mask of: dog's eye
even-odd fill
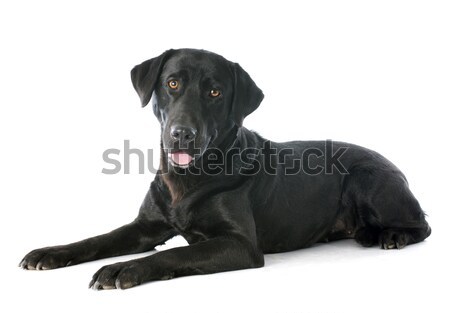
[[[216,89],[212,89],[211,91],[210,89],[210,96],[213,97],[217,97],[221,95],[221,92],[220,91]]]
[[[179,85],[179,82],[176,80],[171,80],[167,83],[170,88],[175,90],[178,89]]]

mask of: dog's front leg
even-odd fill
[[[151,256],[126,262],[122,262],[102,267],[93,277],[90,286],[94,289],[126,289],[149,281],[170,279],[176,277],[200,274],[205,274],[249,268],[262,267],[264,264],[264,255],[254,247],[247,239],[232,237],[218,237],[184,247],[175,248],[157,253]]]
[[[117,229],[109,233],[94,237],[70,244],[43,248],[32,251],[26,255],[20,264],[21,268],[32,270],[42,270],[53,269],[108,257],[147,251],[164,242],[175,234],[173,230],[162,221],[142,221],[138,219],[133,222]]]

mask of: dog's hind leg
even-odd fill
[[[357,230],[355,234],[355,240],[363,246],[379,245],[383,249],[402,248],[409,244],[421,242],[431,234],[431,229],[425,219],[425,215],[416,199],[410,190],[407,182],[402,173],[392,166],[378,167],[361,166],[353,169],[345,179],[342,197],[343,203],[352,207],[357,223]]]

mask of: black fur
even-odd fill
[[[161,125],[161,165],[136,218],[133,222],[109,233],[72,244],[35,250],[26,255],[20,265],[25,269],[52,269],[107,257],[151,250],[176,235],[182,235],[191,245],[157,253],[147,257],[102,267],[94,276],[90,285],[95,289],[128,288],[150,281],[189,275],[211,273],[264,266],[264,253],[282,252],[308,247],[316,243],[352,237],[364,246],[379,245],[382,249],[400,248],[423,240],[432,233],[419,204],[409,189],[404,175],[390,162],[376,152],[354,145],[340,142],[300,141],[281,143],[271,142],[241,126],[244,118],[258,107],[264,95],[250,77],[240,66],[212,53],[200,50],[182,49],[168,51],[135,67],[131,73],[133,85],[145,107],[153,96],[153,110]],[[174,163],[169,154],[177,152],[194,157],[186,169]],[[191,130],[185,147],[181,147],[179,134],[173,135],[174,126]],[[179,88],[171,89],[168,85],[169,80],[176,80]],[[220,95],[212,98],[210,90],[220,90]]]

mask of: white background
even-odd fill
[[[278,1],[272,6],[263,1],[173,1],[2,1],[0,5],[0,90],[1,267],[1,312],[8,312],[230,312],[448,312],[448,260],[449,188],[448,107],[450,103],[450,9],[447,1]],[[362,248],[352,241],[343,241],[294,252],[266,256],[266,268],[156,282],[125,291],[92,291],[87,288],[91,276],[101,266],[133,257],[108,259],[59,270],[42,272],[22,271],[16,265],[29,250],[44,246],[67,243],[111,230],[133,219],[152,179],[152,174],[138,175],[136,165],[131,174],[103,175],[102,152],[109,147],[123,150],[123,140],[130,139],[132,147],[146,150],[159,147],[159,127],[149,108],[142,109],[130,81],[129,72],[133,66],[168,49],[182,47],[202,48],[216,52],[242,65],[267,95],[260,108],[245,121],[246,126],[273,140],[310,139],[331,139],[352,142],[377,150],[398,165],[408,177],[411,188],[428,214],[433,233],[426,242],[395,251]]]

